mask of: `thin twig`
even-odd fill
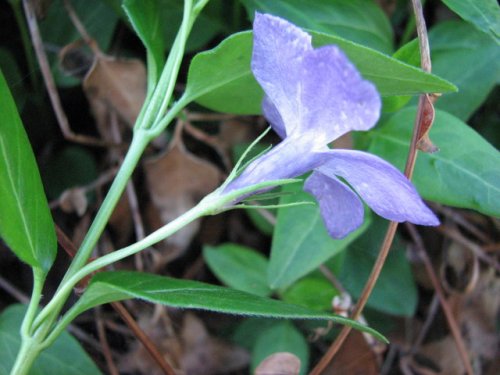
[[[449,305],[446,299],[444,291],[434,270],[431,262],[425,250],[423,242],[414,225],[407,223],[407,228],[412,238],[415,245],[415,249],[423,262],[430,279],[438,296],[449,327],[457,347],[458,352],[468,375],[472,375],[474,374],[465,345],[461,336],[460,330]]]
[[[100,313],[100,309],[96,307],[95,312],[95,317],[97,329],[99,340],[101,344],[102,349],[102,353],[105,359],[108,370],[111,375],[119,375],[118,369],[114,361],[106,335],[105,327]]]
[[[449,218],[454,222],[465,229],[471,234],[475,236],[480,240],[486,243],[492,242],[492,240],[487,234],[480,230],[474,225],[467,220],[458,212],[454,209],[438,204],[432,204],[431,207],[437,211],[440,212],[448,218]]]
[[[484,252],[482,248],[472,241],[463,236],[460,232],[453,228],[448,226],[444,226],[437,228],[441,233],[446,236],[460,244],[469,250],[480,259],[487,264],[493,268],[498,272],[500,272],[500,264],[492,257],[488,255]]]
[[[45,84],[48,94],[60,128],[64,137],[68,140],[87,145],[104,147],[115,146],[122,146],[109,143],[97,138],[81,134],[77,134],[72,131],[61,103],[54,79],[52,75],[47,56],[43,47],[43,43],[39,29],[38,24],[31,0],[23,0],[24,9],[33,45]]]
[[[110,303],[125,322],[129,328],[133,331],[135,335],[141,342],[149,353],[160,367],[165,374],[170,375],[176,375],[175,370],[168,363],[155,345],[154,345],[127,310],[121,303],[117,302]]]
[[[428,309],[426,319],[418,335],[409,352],[409,356],[415,355],[423,342],[435,317],[437,310],[439,306],[439,296],[435,293]]]
[[[150,354],[166,375],[175,375],[175,372],[169,364],[165,360],[155,345],[143,331],[125,307],[120,302],[115,302],[110,304],[117,312]],[[72,258],[77,251],[76,247],[60,228],[56,224],[56,230],[59,243]]]
[[[350,318],[356,321],[361,314],[367,302],[378,279],[389,252],[398,226],[398,222],[390,222],[385,237],[369,278]],[[417,154],[417,145],[419,140],[420,130],[424,120],[424,110],[427,98],[425,95],[421,95],[419,99],[418,107],[414,125],[413,132],[404,172],[406,177],[411,180],[415,166]],[[417,25],[421,54],[421,63],[423,69],[430,72],[431,67],[430,56],[427,34],[423,17],[421,5],[419,0],[412,0],[416,15]],[[327,366],[338,351],[348,336],[352,328],[345,325],[328,350],[311,372],[310,375],[320,375]]]
[[[8,293],[13,297],[20,302],[24,304],[28,304],[30,300],[30,298],[19,289],[13,285],[7,280],[5,279],[0,275],[0,287]]]

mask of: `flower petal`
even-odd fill
[[[356,229],[363,223],[364,215],[364,210],[363,205],[357,195],[348,187],[336,178],[317,172],[313,172],[309,178],[305,181],[304,188],[305,191],[315,196],[318,202],[323,220],[330,236],[339,239],[344,237]]]
[[[302,67],[302,61],[306,52],[312,50],[311,36],[292,24],[280,18],[265,14],[256,13],[253,28],[254,37],[251,67],[254,75],[272,102],[277,107],[289,134],[298,126],[300,117],[297,106],[297,99],[300,94],[300,88],[299,79]]]
[[[280,137],[282,139],[286,138],[287,134],[286,133],[286,128],[281,117],[281,116],[276,107],[272,102],[267,95],[265,95],[262,104],[262,110],[265,117],[268,121],[273,129]]]
[[[304,57],[301,79],[302,84],[301,101],[299,105],[302,110],[302,117],[300,125],[303,131],[310,131],[314,129],[315,133],[324,134],[326,143],[330,142],[349,131],[354,130],[368,130],[375,125],[380,115],[381,99],[374,85],[363,79],[357,70],[340,49],[335,46],[330,45],[313,50]]]
[[[231,191],[264,182],[273,180],[293,178],[301,175],[319,166],[324,162],[327,151],[319,152],[311,152],[311,146],[304,142],[299,142],[292,138],[287,138],[265,154],[256,159],[236,178],[226,187],[225,192]]]
[[[312,137],[312,131],[317,145],[328,143],[350,130],[367,130],[374,126],[380,114],[381,100],[373,84],[363,79],[357,70],[336,46],[327,46],[316,49],[312,48],[310,35],[283,19],[269,15],[256,13],[254,24],[254,41],[252,61],[252,71],[268,97],[268,102],[263,103],[265,112],[273,114],[274,110],[269,106],[273,103],[287,131],[279,131],[279,134]],[[276,127],[280,126],[268,118]]]
[[[356,191],[367,204],[379,215],[390,220],[400,222],[408,221],[419,225],[439,225],[439,221],[432,211],[426,206],[409,180],[398,170],[389,163],[378,157],[361,151],[345,150],[329,150],[329,161],[316,170],[332,179],[336,175],[344,178]]]

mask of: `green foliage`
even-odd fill
[[[451,9],[459,15],[465,20],[470,22],[475,25],[479,29],[490,34],[492,38],[494,38],[497,44],[500,44],[500,8],[497,1],[493,0],[443,0],[444,3]]]
[[[500,81],[500,47],[489,36],[479,31],[468,23],[457,21],[452,21],[439,24],[431,29],[429,35],[429,40],[431,48],[432,66],[432,72],[454,83],[460,90],[456,93],[446,94],[436,102],[436,107],[445,110],[450,113],[465,121],[471,116],[484,101],[490,92]]]
[[[252,373],[262,360],[263,360],[270,355],[279,352],[289,352],[295,354],[301,361],[301,369],[300,374],[306,374],[307,372],[309,359],[309,351],[307,342],[301,333],[295,328],[293,324],[287,321],[278,322],[265,330],[258,336],[252,351]]]
[[[69,333],[63,332],[59,338],[49,348],[44,351],[35,362],[29,375],[95,375],[102,374],[80,345]],[[2,312],[0,316],[0,374],[8,374],[14,363],[17,352],[21,344],[21,338],[19,332],[23,316],[27,308],[22,305],[11,305]]]
[[[252,249],[242,246],[236,244],[228,243],[216,247],[206,246],[203,252],[205,260],[207,264],[215,275],[228,286],[235,289],[262,296],[267,296],[272,293],[266,282],[266,274],[268,261],[263,255]]]
[[[327,0],[310,1],[304,0],[277,0],[273,1],[257,0],[242,0],[251,19],[256,11],[267,13],[282,17],[303,28],[332,35],[336,35],[341,37],[389,54],[393,48],[393,36],[390,23],[383,11],[371,0],[339,0],[335,1]]]
[[[160,2],[157,0],[124,0],[123,7],[134,29],[146,48],[148,53],[148,75],[153,75],[156,81],[165,61],[164,55],[165,45],[162,29],[162,23],[160,17]]]
[[[389,314],[404,316],[413,316],[417,305],[417,292],[410,266],[405,253],[405,248],[400,240],[396,237],[379,279],[368,301],[367,306]],[[348,247],[341,261],[339,279],[343,286],[355,297],[359,297],[373,267],[386,231],[388,222],[381,218],[377,217],[370,226],[366,232]]]
[[[255,80],[251,72],[250,67],[252,44],[252,32],[242,32],[230,36],[214,49],[197,54],[193,59],[189,69],[188,80],[185,94],[186,100],[195,101],[206,107],[217,111],[241,114],[257,114],[261,112],[262,90]],[[383,96],[400,95],[414,95],[423,92],[448,92],[456,89],[452,84],[436,76],[428,74],[414,67],[408,65],[374,50],[335,36],[313,32],[313,43],[317,46],[332,44],[338,45],[348,56],[362,73],[365,78],[372,81]]]
[[[345,249],[347,245],[363,232],[367,227],[369,220],[366,220],[363,226],[342,240],[335,240],[330,237],[325,228],[317,205],[304,205],[300,206],[279,208],[273,239],[271,255],[267,278],[271,289],[285,289],[301,277],[312,271],[331,257]],[[298,192],[292,195],[285,195],[280,201],[280,205],[299,201],[314,201],[310,195],[304,192]],[[297,187],[285,187],[284,191],[289,191]]]
[[[33,267],[48,272],[53,263],[57,251],[55,231],[52,219],[44,192],[35,158],[11,94],[2,73],[0,72],[0,195],[0,235],[7,244],[19,258]]]
[[[92,154],[87,149],[77,146],[68,146],[52,156],[48,161],[46,167],[42,172],[44,182],[47,190],[47,194],[50,199],[56,199],[65,190],[77,186],[82,186],[90,183],[96,179],[98,175],[96,163]],[[68,171],[78,171],[78,173],[68,173]]]
[[[325,311],[331,311],[333,297],[337,295],[338,291],[324,277],[312,276],[308,276],[291,285],[283,294],[282,297],[285,302],[291,303],[307,307],[311,309]]]
[[[136,298],[173,307],[199,309],[241,315],[293,319],[324,319],[352,326],[357,329],[368,332],[378,338],[383,339],[380,335],[369,328],[351,320],[330,314],[317,312],[301,307],[235,290],[189,280],[175,279],[151,274],[125,271],[117,271],[113,272],[101,272],[94,276],[85,292],[72,310],[72,314],[76,315],[95,306],[106,303],[125,299]]]
[[[483,138],[467,125],[457,118],[445,112],[437,110],[434,125],[431,130],[430,138],[441,149],[433,154],[422,153],[418,156],[413,180],[420,194],[426,199],[452,206],[474,209],[487,215],[500,216],[500,172],[498,168],[500,164],[500,153]],[[407,155],[416,108],[407,108],[397,113],[386,121],[377,129],[368,133],[371,140],[369,151],[382,157],[402,169]]]

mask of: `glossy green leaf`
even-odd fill
[[[257,114],[261,112],[262,90],[255,80],[250,70],[250,65],[252,45],[252,32],[242,32],[229,37],[214,49],[197,54],[192,60],[189,70],[185,99],[189,101],[193,100],[206,107],[217,111],[242,114]],[[371,80],[377,87],[382,96],[401,95],[413,95],[425,92],[447,92],[457,90],[452,84],[436,76],[428,74],[416,68],[403,63],[379,52],[339,37],[313,32],[313,41],[316,46],[335,44],[342,48],[366,79]]]
[[[127,299],[136,298],[172,307],[183,308],[200,309],[224,313],[249,316],[294,319],[319,319],[330,320],[342,324],[350,325],[357,329],[368,332],[378,338],[383,339],[380,335],[369,328],[351,320],[331,314],[316,312],[302,307],[263,297],[227,288],[190,280],[169,278],[151,274],[127,271],[116,271],[114,272],[101,272],[94,276],[85,292],[72,310],[72,314],[78,314],[88,309],[101,304]]]
[[[2,73],[0,72],[0,212],[0,235],[7,244],[19,258],[33,267],[39,268],[46,272],[50,269],[56,255],[57,246],[54,226],[43,188],[36,161],[28,139],[11,94]]]
[[[97,43],[101,50],[107,51],[112,39],[118,20],[118,16],[111,7],[101,0],[72,0],[71,4],[89,34]],[[61,48],[82,38],[71,21],[63,4],[63,0],[53,0],[48,8],[47,14],[40,22],[40,30],[45,45],[56,46]],[[58,66],[57,54],[51,53],[48,55],[56,83],[60,86],[70,86],[79,84],[79,81],[62,73]]]
[[[437,110],[434,124],[429,135],[434,143],[441,150],[433,154],[420,153],[417,160],[413,181],[421,195],[426,199],[457,207],[473,209],[488,215],[500,216],[500,153],[483,138],[466,124],[457,118],[445,112]],[[402,169],[407,155],[416,110],[414,107],[401,110],[378,128],[368,133],[371,140],[369,151],[382,157]]]
[[[256,367],[267,357],[272,354],[279,352],[289,352],[296,355],[301,361],[301,369],[300,374],[306,374],[307,372],[309,359],[309,350],[307,342],[301,332],[297,330],[291,322],[285,321],[281,322],[278,322],[269,328],[263,331],[258,337],[252,352],[252,361],[251,365],[253,374]]]
[[[418,296],[410,265],[406,257],[405,248],[397,236],[396,237],[377,283],[368,301],[367,306],[389,314],[401,316],[413,316],[418,303]],[[378,216],[373,221],[368,230],[354,242],[350,246],[344,253],[343,261],[339,278],[342,284],[355,298],[359,297],[371,272],[386,231],[388,222]]]
[[[324,278],[322,278],[315,276],[308,276],[291,285],[282,295],[282,299],[286,302],[304,306],[316,310],[331,311],[332,305],[332,300],[334,296],[338,295],[338,291],[333,287],[331,283]]]
[[[148,61],[148,69],[153,69],[155,76],[158,75],[164,64],[164,56],[165,46],[162,29],[162,25],[160,17],[160,2],[157,0],[123,0],[123,7],[134,29],[146,48],[152,59]]]
[[[496,0],[443,0],[444,3],[461,17],[465,20],[472,23],[479,29],[491,35],[499,45],[500,43],[500,8]]]
[[[500,47],[489,36],[479,31],[470,24],[460,21],[443,22],[431,29],[429,36],[432,59],[432,72],[454,83],[460,90],[456,93],[443,95],[436,103],[436,107],[444,110],[466,121],[484,101],[490,92],[500,80]]]
[[[33,365],[29,375],[97,375],[101,373],[94,363],[82,348],[78,342],[68,332],[63,332],[51,346],[42,352]],[[22,305],[11,305],[2,312],[0,316],[0,374],[4,375],[8,374],[15,361],[17,353],[21,344],[21,340],[19,332],[26,307]]]
[[[247,13],[253,19],[255,11],[272,14],[284,18],[300,27],[342,37],[386,53],[391,53],[393,48],[393,37],[391,25],[383,11],[372,0],[317,0],[313,1],[303,0],[276,0],[272,1],[260,0],[241,0],[247,9]]]
[[[267,296],[272,293],[266,282],[266,278],[268,261],[262,254],[252,249],[242,246],[236,244],[228,243],[216,247],[206,246],[203,251],[204,258],[211,271],[225,284],[231,288],[262,296]]]
[[[317,204],[280,208],[277,217],[277,222],[275,227],[267,279],[271,289],[282,289],[287,287],[297,280],[315,269],[330,258],[346,248],[348,244],[361,234],[366,227],[369,220],[365,220],[363,226],[342,240],[333,240],[326,231]],[[282,197],[280,204],[302,201],[308,201],[315,202],[311,195],[301,191],[295,194]],[[284,191],[288,191],[296,187],[285,187]]]

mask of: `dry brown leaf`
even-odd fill
[[[225,373],[238,370],[248,365],[250,358],[248,353],[242,349],[224,342],[219,339],[211,337],[201,320],[191,313],[186,313],[183,318],[182,327],[178,335],[174,332],[171,321],[165,313],[167,309],[161,308],[161,316],[151,317],[148,313],[139,319],[140,326],[161,352],[166,360],[182,375],[196,375],[201,374],[208,375]],[[131,351],[122,358],[119,365],[120,370],[128,372],[138,371],[142,374],[153,375],[159,375],[163,374],[156,364],[140,344],[135,344]]]
[[[422,97],[424,98],[424,102],[422,114],[420,121],[419,133],[417,139],[417,145],[418,149],[424,152],[429,153],[433,153],[439,150],[432,142],[429,136],[429,132],[433,124],[435,115],[434,105],[433,105],[439,96],[436,94],[426,94]]]
[[[262,361],[256,369],[254,373],[256,375],[298,375],[300,372],[301,362],[299,358],[292,353],[284,352],[278,352],[280,353],[275,353],[269,356]]]
[[[183,344],[184,354],[181,360],[181,368],[186,375],[195,375],[202,374],[207,375],[225,373],[240,369],[248,365],[250,358],[248,352],[240,348],[221,341],[220,339],[211,337],[204,326],[202,321],[193,314],[185,313],[183,327],[181,334]]]
[[[81,217],[87,211],[88,203],[85,191],[81,188],[72,188],[64,191],[61,195],[59,199],[59,206],[63,212],[70,213],[74,212]]]
[[[447,336],[439,341],[435,341],[423,346],[420,351],[420,355],[424,356],[428,360],[429,360],[435,365],[439,367],[440,371],[436,373],[440,375],[461,375],[465,373],[465,369],[457,349],[454,339],[450,336]]]
[[[327,375],[377,375],[379,372],[376,355],[366,341],[362,333],[352,330],[339,351],[322,374]]]
[[[99,110],[106,109],[116,111],[124,122],[131,127],[133,126],[145,99],[146,91],[146,72],[144,64],[139,59],[116,59],[103,54],[95,55],[94,63],[83,81],[83,88],[90,101],[92,106]]]
[[[197,157],[186,150],[179,135],[175,137],[169,150],[156,158],[147,160],[144,164],[147,183],[152,201],[159,213],[162,224],[166,224],[192,208],[206,195],[214,190],[219,184],[221,180],[221,173],[214,165]],[[200,221],[194,221],[167,239],[167,243],[175,246],[181,249],[185,249],[199,229]]]

